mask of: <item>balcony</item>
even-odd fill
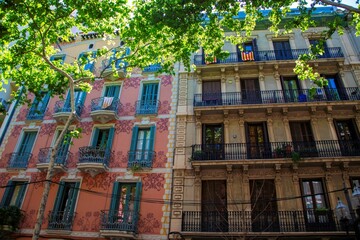
[[[97,147],[87,146],[85,147],[80,147],[79,150],[79,162],[77,165],[77,167],[80,171],[88,173],[93,177],[100,173],[104,172],[108,170],[108,166],[111,155],[111,151],[105,148]]]
[[[153,151],[149,151],[143,150],[145,151],[129,151],[128,154],[128,168],[133,168],[131,167],[137,166],[141,168],[152,168],[152,166],[156,153]]]
[[[159,104],[160,106],[160,101],[156,100],[138,100],[140,101],[136,101],[136,114],[139,115],[156,115],[158,112]]]
[[[339,232],[339,235],[344,233],[339,223],[336,219],[332,210],[328,210],[324,212],[320,212],[312,210],[305,210],[303,211],[225,211],[212,211],[208,212],[192,211],[184,211],[182,218],[182,232],[187,232],[198,233],[196,232],[221,233],[225,232],[234,233],[245,233],[251,236],[259,235],[259,231],[263,235],[277,235],[275,233],[280,233],[295,234],[300,232],[304,233],[308,232],[313,235],[325,235],[325,232],[332,232],[331,234],[337,234],[333,232]]]
[[[302,54],[306,54],[310,53],[310,49],[292,49],[290,50],[269,50],[265,51],[245,52],[241,52],[239,53],[235,52],[231,52],[227,58],[222,60],[218,59],[214,59],[214,60],[210,62],[206,62],[203,54],[194,56],[194,64],[197,65],[218,64],[222,64],[244,62],[249,62],[253,61],[258,62],[275,61],[296,60]],[[318,56],[319,59],[338,58],[343,58],[344,56],[340,47],[333,47],[331,48],[326,48],[324,54]]]
[[[41,148],[38,155],[38,162],[36,165],[37,169],[42,170],[40,171],[45,171],[48,169],[50,158],[51,158],[52,148],[48,147],[50,148]],[[60,149],[59,149],[57,153],[55,158],[54,169],[55,171],[64,172],[66,171],[67,160],[68,160],[69,155],[72,155],[72,153],[68,151],[64,151]]]
[[[117,114],[121,105],[119,99],[111,97],[102,97],[94,99],[91,102],[91,112],[90,114],[94,122],[95,121],[100,122],[104,124],[110,121],[118,119],[117,118]]]
[[[159,64],[153,64],[151,65],[150,65],[144,68],[143,73],[152,73],[157,72],[161,69],[161,65]]]
[[[62,100],[55,102],[54,112],[53,117],[56,121],[64,124],[67,120],[69,117],[71,112],[71,108],[70,104]],[[84,107],[80,105],[76,105],[75,108],[75,116],[77,121],[79,121],[83,108]]]
[[[101,215],[100,232],[101,236],[106,237],[116,237],[121,238],[121,237],[129,239],[135,239],[135,235],[137,231],[138,214],[133,211],[122,212],[118,210],[105,210],[101,211]]]
[[[12,152],[14,153],[9,154],[8,164],[8,168],[11,169],[25,169],[27,168],[29,159],[32,157],[32,154],[28,152],[24,152],[20,153],[16,152]]]
[[[29,110],[29,111],[26,118],[28,120],[38,120],[38,121],[42,120],[44,116],[47,109],[46,106],[43,106],[40,108],[32,106]]]
[[[55,212],[51,211],[49,214],[48,219],[48,229],[50,230],[54,230],[71,231],[73,223],[76,213],[74,213],[66,211],[59,211]]]
[[[324,158],[348,156],[360,156],[360,140],[345,140],[341,141],[337,140],[322,140],[324,141],[300,142],[277,142],[257,144],[243,143],[214,144],[194,145],[192,147],[192,153],[191,158],[192,162],[217,161],[237,160],[260,159],[269,159],[292,158],[298,157],[303,158],[316,158],[320,157]]]
[[[324,89],[320,88],[311,90],[312,89],[292,90],[268,90],[264,91],[256,90],[251,91],[249,90],[239,92],[217,93],[194,94],[194,107],[223,106],[236,106],[252,104],[279,104],[296,103],[319,102],[326,102],[349,101],[360,100],[360,89],[357,87],[350,87],[348,88],[333,89],[329,88]]]
[[[118,79],[121,78],[125,78],[126,76],[126,69],[127,63],[125,62],[120,59],[116,60],[113,59],[115,58],[109,58],[111,59],[107,59],[102,62],[103,67],[103,71],[101,75],[105,80],[109,80],[113,81]],[[112,68],[113,61],[115,61],[115,69]]]

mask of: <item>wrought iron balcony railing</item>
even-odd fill
[[[158,113],[158,109],[160,104],[160,101],[158,100],[138,100],[140,101],[136,101],[136,114],[141,115],[153,114],[157,114]]]
[[[32,157],[32,153],[28,152],[14,152],[10,154],[9,155],[8,164],[8,168],[27,168],[29,159]]]
[[[325,140],[321,141],[301,142],[298,141],[288,142],[271,142],[254,144],[248,143],[209,144],[192,145],[192,155],[191,159],[194,161],[219,160],[235,160],[258,159],[293,158],[295,154],[301,158],[320,157],[329,157],[352,156],[360,156],[360,140]]]
[[[250,61],[264,61],[287,60],[296,60],[302,54],[306,54],[310,53],[310,49],[293,49],[289,50],[269,50],[265,51],[243,52],[233,52],[229,53],[229,56],[225,59],[215,59],[210,63],[214,64],[232,63]],[[340,58],[344,57],[344,56],[340,47],[333,47],[331,48],[326,48],[323,55],[319,55],[318,58]],[[194,55],[194,65],[201,65],[210,64],[206,62],[205,55],[201,54],[202,55]]]
[[[67,164],[68,156],[72,154],[72,153],[68,151],[63,147],[62,149],[61,146],[58,150],[58,151],[56,154],[55,160],[55,164],[66,166]],[[53,148],[49,147],[47,148],[41,148],[38,155],[38,162],[41,163],[49,163],[51,157],[52,149]]]
[[[153,64],[151,65],[150,65],[144,68],[143,72],[156,72],[160,70],[161,69],[161,65],[159,64]]]
[[[332,210],[321,211],[307,210],[302,211],[202,211],[184,211],[182,218],[182,231],[189,232],[318,232],[343,231]]]
[[[45,114],[47,107],[45,106],[39,107],[41,108],[34,106],[32,106],[32,108],[31,106],[27,115],[27,119],[30,120],[42,120]]]
[[[111,155],[111,150],[106,148],[98,147],[87,146],[85,147],[80,147],[79,150],[79,163],[95,163],[102,164],[106,166],[108,166]]]
[[[54,111],[55,113],[66,112],[71,112],[71,108],[70,103],[69,103],[65,101],[61,100],[55,103]],[[76,104],[75,107],[76,114],[79,116],[81,115],[83,108],[83,106],[79,104]]]
[[[101,220],[100,229],[103,230],[121,231],[132,232],[136,232],[137,230],[138,214],[133,211],[106,210],[102,210],[104,211],[101,211]]]
[[[128,167],[130,168],[134,166],[134,165],[138,165],[139,167],[150,168],[152,167],[153,161],[156,155],[157,154],[153,151],[143,150],[144,151],[138,150],[136,151],[129,151],[128,154]]]
[[[49,213],[48,224],[48,229],[55,230],[66,230],[71,231],[73,223],[76,213],[68,211],[55,211],[57,212],[52,211]]]
[[[127,62],[123,61],[123,59],[115,59],[112,57],[113,58],[106,59],[102,61],[102,68],[105,69],[111,69],[112,67],[113,62],[114,62],[116,70],[117,69],[123,69],[125,70],[128,64]]]
[[[117,113],[121,105],[119,99],[111,97],[99,97],[101,98],[96,98],[91,100],[91,111],[104,110],[108,110],[113,111]]]
[[[194,94],[194,107],[211,106],[255,104],[265,104],[282,103],[305,102],[337,101],[345,101],[360,100],[360,89],[357,87],[350,87],[348,88],[339,88],[337,89],[333,88],[315,89],[315,91],[309,89],[295,90],[268,90],[264,91],[256,90],[247,90],[239,92],[217,93],[212,93]]]

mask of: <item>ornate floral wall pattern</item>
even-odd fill
[[[164,174],[160,173],[153,173],[149,174],[146,174],[143,178],[143,187],[144,191],[147,191],[151,189],[155,189],[155,190],[159,191],[162,189],[165,182]]]
[[[19,121],[25,121],[26,119],[26,117],[28,113],[28,109],[23,107],[20,111],[18,115],[17,116],[16,120]]]
[[[93,84],[93,90],[99,91],[100,90],[103,88],[104,80],[95,80]]]
[[[52,114],[53,116],[53,109],[47,108],[44,115],[44,120],[48,120],[53,119]]]
[[[35,224],[36,220],[37,212],[35,209],[32,209],[27,211],[26,210],[25,215],[23,221],[21,225],[21,228],[33,228]],[[43,219],[43,223],[45,222]],[[46,217],[46,214],[45,215]]]
[[[100,188],[104,190],[107,190],[112,184],[115,180],[117,176],[117,174],[113,173],[101,173],[103,174],[99,174],[94,177],[92,177],[88,174],[83,174],[83,182],[82,182],[85,187],[90,190],[94,188]]]
[[[118,134],[122,132],[124,132],[128,134],[130,133],[134,124],[134,121],[130,120],[121,120],[117,121],[115,125],[116,133]]]
[[[161,118],[163,119],[159,119],[157,122],[157,129],[159,132],[163,132],[168,130],[168,125],[169,119],[165,118]]]
[[[141,216],[138,224],[140,233],[158,233],[161,226],[161,222],[157,219],[155,218],[153,213],[147,213],[146,217],[143,217]]]
[[[159,78],[161,78],[161,85],[165,87],[171,84],[172,82],[172,76],[170,75],[163,75]]]
[[[23,125],[18,125],[14,126],[11,133],[11,137],[16,138],[19,136],[23,127]]]
[[[31,173],[31,182],[35,182],[33,184],[34,189],[37,189],[43,187],[44,183],[44,182],[41,181],[45,180],[46,176],[46,172],[44,170],[43,172]]]
[[[169,101],[165,100],[166,101],[161,102],[159,109],[159,114],[169,114],[171,110],[171,105],[170,107]]]
[[[84,118],[90,117],[91,109],[91,105],[87,105],[89,106],[84,106],[81,114],[81,117]]]
[[[74,168],[76,167],[77,157],[76,158],[77,154],[71,153],[69,155],[68,153],[67,166],[69,168]]]
[[[124,155],[123,151],[117,151],[115,155],[111,160],[110,165],[111,168],[126,168],[127,166],[128,158],[126,152]]]
[[[120,110],[120,116],[130,116],[135,114],[135,108],[134,104],[130,103],[127,103],[123,104],[121,109]]]
[[[11,176],[10,174],[6,173],[0,173],[0,185],[1,187],[6,186]]]
[[[99,216],[99,212],[97,211],[91,212],[89,211],[85,213],[86,214],[81,216],[77,215],[74,222],[74,223],[80,230],[81,231],[95,231],[95,232],[99,231],[100,221]]]
[[[161,151],[157,152],[155,160],[153,164],[153,167],[156,168],[164,168],[166,164],[167,160],[166,153],[165,155],[164,151]]]
[[[124,82],[123,88],[124,87],[125,89],[132,88],[130,87],[134,88],[138,88],[140,85],[140,83],[143,78],[144,77],[135,77],[131,78],[127,78]]]
[[[87,122],[80,122],[78,125],[78,127],[82,129],[82,133],[88,135],[91,133],[93,126],[93,122],[91,121]]]
[[[47,124],[42,124],[39,132],[40,136],[48,135],[51,136],[53,135],[56,129],[57,124],[55,123],[51,123]]]

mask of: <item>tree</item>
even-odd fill
[[[310,18],[316,4],[331,5],[344,9],[343,13],[334,17],[327,31],[323,34],[325,39],[330,37],[336,30],[342,32],[344,19],[360,33],[360,10],[337,1],[323,0],[312,0],[309,8],[304,0],[274,0],[268,1],[244,0],[136,0],[128,2],[127,0],[110,0],[106,1],[90,0],[41,0],[37,1],[27,0],[0,0],[0,61],[1,77],[0,88],[10,80],[17,86],[22,86],[22,92],[35,94],[35,99],[40,99],[43,91],[49,91],[52,96],[61,95],[70,88],[71,113],[53,148],[47,173],[44,191],[34,232],[33,239],[38,239],[53,172],[54,162],[57,150],[75,114],[74,88],[91,91],[91,83],[97,76],[82,68],[88,59],[74,59],[74,64],[62,64],[58,61],[51,61],[51,56],[60,50],[55,46],[59,39],[66,42],[73,36],[72,27],[76,27],[85,33],[94,32],[101,34],[104,39],[120,38],[123,44],[117,54],[117,58],[126,58],[127,72],[131,73],[131,67],[144,67],[150,64],[160,63],[164,72],[173,73],[174,63],[181,61],[189,71],[192,70],[190,55],[202,47],[210,60],[214,56],[224,58],[229,54],[221,49],[226,39],[236,44],[243,43],[259,23],[264,23],[269,29],[277,34],[289,31],[295,27],[304,30],[317,24]],[[313,72],[308,62],[315,58],[317,53],[321,52],[321,43],[313,55],[303,56],[298,60],[297,73],[306,72],[299,77],[313,79],[319,85],[324,84],[319,74]],[[284,21],[291,5],[298,2],[299,15]],[[96,60],[100,57],[106,57],[112,55],[112,47],[97,50]],[[27,99],[27,95],[19,92],[14,93],[14,97],[20,98],[22,103],[31,104],[32,99]],[[245,11],[246,15],[244,19],[234,18],[241,11]],[[79,130],[70,132],[72,136],[79,137]],[[131,49],[131,54],[123,57],[126,48]],[[260,10],[271,9],[266,17]],[[234,32],[232,36],[225,36],[225,31]]]

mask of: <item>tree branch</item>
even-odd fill
[[[327,5],[330,5],[342,8],[355,13],[360,14],[360,9],[347,5],[342,3],[334,2],[330,0],[318,0],[318,1],[323,3]]]

